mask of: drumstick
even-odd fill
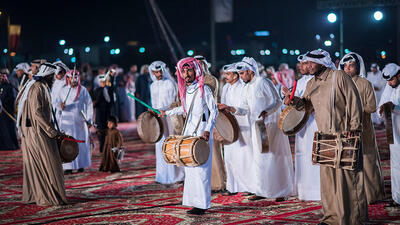
[[[295,80],[293,88],[290,96],[290,100],[292,100],[294,96],[295,91],[297,86],[297,81]]]
[[[65,140],[79,143],[85,143],[85,141],[83,140],[70,139],[70,138],[63,137],[64,140],[65,138]]]
[[[149,109],[150,109],[160,115],[161,115],[161,112],[159,110],[155,109],[147,104],[141,100],[137,98],[133,95],[131,93],[127,93],[127,97],[128,96],[134,99]]]

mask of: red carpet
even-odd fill
[[[69,205],[56,207],[41,207],[34,205],[27,205],[20,203],[22,188],[22,156],[21,151],[0,151],[0,224],[41,224],[45,223],[54,224],[131,224],[310,224],[317,223],[323,214],[319,202],[301,202],[293,197],[284,202],[276,203],[270,199],[251,202],[240,195],[226,197],[219,194],[212,194],[212,208],[203,216],[188,216],[186,212],[189,208],[181,205],[182,185],[167,187],[154,183],[155,169],[154,145],[144,144],[138,139],[134,123],[122,123],[118,128],[123,132],[125,140],[126,156],[121,165],[122,172],[113,174],[98,172],[100,157],[97,149],[93,154],[93,162],[91,167],[82,173],[75,173],[65,177]],[[400,223],[400,208],[387,207],[390,200],[390,176],[389,151],[385,141],[384,130],[378,130],[377,134],[384,174],[387,197],[385,201],[369,207],[369,213],[372,224],[395,224]]]

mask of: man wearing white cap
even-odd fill
[[[392,117],[393,135],[394,143],[390,145],[390,158],[391,172],[392,198],[395,202],[391,205],[400,205],[400,168],[399,164],[400,158],[400,97],[400,66],[393,63],[389,63],[391,64],[386,65],[382,72],[382,77],[386,80],[388,85],[386,86],[383,94],[379,104],[380,108],[379,112],[382,116],[384,105],[388,105],[388,107],[392,109]]]
[[[323,50],[315,50],[306,54],[308,63],[309,73],[315,76],[308,83],[302,98],[294,97],[293,102],[286,96],[285,101],[286,105],[290,104],[294,106],[299,110],[305,110],[311,113],[313,109],[315,113],[315,118],[319,131],[325,134],[343,133],[346,137],[352,137],[362,130],[362,106],[360,96],[354,83],[351,79],[345,72],[336,70],[330,58],[329,53]],[[362,224],[368,220],[367,204],[364,189],[363,173],[362,169],[349,170],[338,168],[334,168],[320,165],[321,192],[321,200],[324,215],[320,224]]]
[[[367,73],[367,78],[372,84],[374,88],[375,92],[376,99],[378,104],[380,100],[382,94],[386,84],[386,80],[382,78],[382,72],[381,72],[379,67],[376,63],[372,63],[370,69],[372,70],[371,71]],[[376,112],[372,114],[372,119],[375,124],[382,124],[383,122],[383,120],[380,116],[379,118],[378,112]]]
[[[156,61],[151,63],[149,67],[150,72],[150,76],[153,81],[150,86],[150,90],[152,107],[159,110],[168,110],[173,102],[175,102],[177,98],[177,85],[166,69],[166,64],[160,61]],[[170,165],[166,163],[162,154],[162,146],[164,139],[170,135],[174,134],[173,129],[173,125],[169,117],[164,117],[160,118],[163,121],[164,133],[161,139],[155,144],[156,164],[156,174],[155,181],[162,184],[172,184],[184,180],[184,168],[174,165]]]
[[[55,129],[53,123],[50,90],[54,80],[54,75],[57,68],[51,64],[45,63],[40,66],[37,74],[27,83],[26,87],[22,93],[18,106],[17,127],[21,136],[23,159],[23,186],[22,201],[25,203],[35,203],[42,206],[49,205],[62,205],[67,203],[65,192],[63,170],[56,139],[61,137],[60,133]]]
[[[365,77],[366,74],[364,64],[362,57],[356,53],[350,52],[343,57],[340,62],[339,67],[340,70],[344,70],[353,80],[360,95],[363,107],[362,126],[363,127],[362,136],[363,165],[364,173],[364,187],[368,204],[372,204],[384,199],[384,187],[378,148],[376,142],[376,137],[371,117],[371,113],[375,112],[377,108],[375,95],[373,86]]]
[[[295,135],[295,186],[299,200],[308,201],[316,201],[321,199],[320,186],[320,169],[318,165],[313,165],[311,160],[312,156],[313,137],[316,130],[318,130],[315,119],[315,115],[314,113],[309,116],[307,124]],[[307,59],[306,54],[298,56],[299,66],[299,71],[302,76],[297,82],[295,93],[295,96],[300,97],[302,96],[306,89],[307,83],[314,77],[309,74]],[[287,88],[284,88],[286,95],[290,94]]]
[[[85,168],[89,167],[91,164],[91,156],[89,136],[90,136],[89,129],[92,123],[93,113],[93,106],[91,96],[85,87],[81,85],[80,81],[79,72],[75,70],[69,70],[66,74],[66,85],[60,88],[57,97],[56,95],[55,105],[57,105],[58,112],[60,112],[59,121],[60,130],[61,129],[67,134],[78,140],[83,140],[85,143],[78,143],[79,153],[75,160],[69,163],[63,163],[64,174],[71,174],[73,169],[78,171],[76,172],[83,172]]]
[[[250,123],[253,158],[252,167],[248,174],[253,173],[255,178],[250,182],[251,188],[250,192],[256,194],[249,199],[256,200],[264,198],[276,198],[276,201],[282,201],[285,197],[290,196],[293,192],[294,172],[292,159],[288,137],[279,131],[277,123],[280,111],[281,101],[273,84],[269,79],[264,78],[259,75],[256,61],[252,58],[248,57],[244,57],[242,61],[235,65],[243,82],[246,83],[242,93],[242,102],[239,107],[235,107],[223,105],[219,108],[228,110],[236,115],[248,115]],[[269,148],[264,148],[266,140],[263,140],[264,133],[268,140]]]
[[[251,133],[248,115],[234,115],[239,125],[239,137],[237,141],[233,143],[224,145],[224,158],[227,177],[226,182],[226,188],[228,192],[222,195],[233,195],[239,192],[249,192],[252,190],[251,185],[256,179],[253,173],[249,172],[250,169],[253,162],[253,151],[251,143]],[[223,104],[235,107],[241,107],[242,98],[242,92],[245,85],[240,80],[235,64],[224,65],[223,70],[224,76],[226,83],[223,87],[221,97],[221,104],[218,104],[219,108],[223,108]]]

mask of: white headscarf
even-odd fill
[[[307,60],[306,54],[310,53],[309,52],[305,52],[307,53],[298,56],[297,59],[299,62],[306,62]]]
[[[22,137],[22,132],[20,124],[21,124],[21,119],[22,113],[24,109],[25,102],[27,99],[28,94],[30,89],[35,82],[39,79],[47,76],[54,75],[56,71],[56,67],[53,65],[49,63],[44,63],[40,65],[40,66],[37,74],[33,76],[33,79],[25,84],[23,88],[21,90],[16,99],[20,98],[18,105],[17,126],[19,135]]]
[[[380,69],[379,65],[376,63],[372,63],[370,67],[371,71],[373,69],[371,68],[376,68],[378,72],[381,72]]]
[[[399,72],[400,68],[397,64],[393,63],[390,63],[388,64],[383,68],[382,73],[382,77],[386,80],[388,81],[389,80],[393,77]]]
[[[314,50],[305,54],[306,60],[307,61],[315,62],[316,63],[332,69],[336,69],[336,67],[334,63],[331,60],[330,54],[326,51],[321,49],[322,50]]]
[[[28,63],[21,63],[17,64],[14,70],[16,71],[19,70],[23,70],[25,74],[28,74],[30,67]]]
[[[359,76],[366,78],[366,72],[363,59],[360,55],[354,52],[351,52],[347,54],[340,60],[339,66],[338,70],[344,70],[344,66],[346,63],[355,62],[359,70]]]
[[[211,63],[208,62],[204,56],[201,55],[197,55],[193,57],[195,58],[195,59],[199,61],[200,61],[206,65],[204,66],[203,64],[202,67],[203,71],[207,74],[211,74],[210,73],[209,69],[211,68]]]
[[[53,63],[54,67],[55,65],[56,67],[57,68],[55,73],[56,75],[60,73],[62,70],[63,69],[64,69],[66,74],[70,69],[61,61],[57,61]]]
[[[255,76],[260,76],[259,74],[257,62],[251,57],[244,57],[241,62],[236,63],[236,67],[237,71],[250,70],[252,70],[255,74]]]
[[[237,72],[236,65],[236,63],[231,63],[233,64],[228,64],[223,66],[222,69],[223,72]]]
[[[152,71],[162,71],[163,80],[164,79],[169,79],[175,82],[173,78],[171,76],[169,72],[166,68],[166,64],[164,62],[160,61],[155,61],[151,63],[149,67],[150,76],[153,81],[155,81],[157,80],[155,76],[153,75]]]

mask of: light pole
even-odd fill
[[[339,37],[340,45],[340,57],[343,57],[343,32],[344,34],[343,27],[343,9],[340,9],[339,14],[339,33],[340,39]],[[337,20],[337,15],[334,13],[329,13],[327,16],[327,20],[331,23],[335,23]]]

